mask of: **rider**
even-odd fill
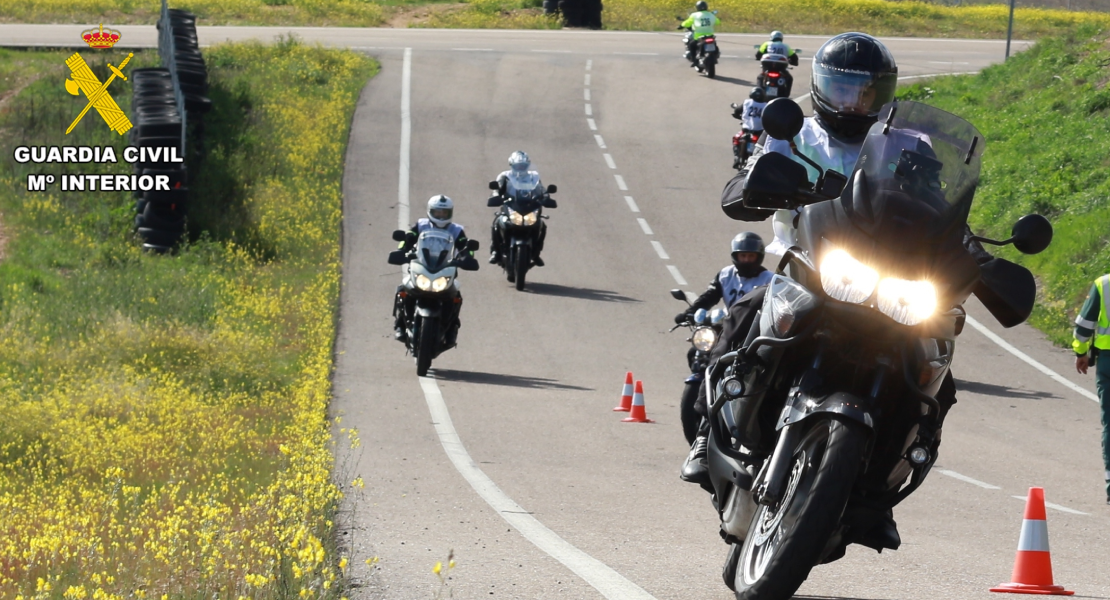
[[[695,4],[696,12],[692,13],[677,29],[689,29],[693,32],[688,41],[685,57],[690,60],[692,67],[697,67],[697,49],[699,40],[703,38],[714,34],[714,27],[720,24],[720,20],[715,13],[709,12],[707,2],[700,0]]]
[[[508,157],[509,169],[499,174],[496,180],[499,186],[499,193],[503,198],[507,196],[510,179],[531,185],[534,180],[535,187],[542,190],[543,186],[537,171],[530,171],[530,159],[526,152],[517,150]],[[503,240],[501,233],[497,225],[499,216],[495,216],[494,220],[491,226],[491,237],[492,241],[489,261],[492,265],[499,263],[503,257],[501,252]],[[532,262],[538,267],[543,267],[545,263],[540,256],[544,245],[547,226],[541,219],[539,223],[539,231],[533,247]]]
[[[405,238],[399,245],[399,249],[406,252],[412,249],[421,233],[433,229],[444,230],[453,238],[456,252],[463,253],[472,259],[474,253],[466,250],[468,239],[462,225],[452,222],[453,210],[453,199],[441,194],[429,198],[427,205],[427,217],[419,219],[407,233]],[[404,342],[408,340],[405,325],[407,316],[412,313],[414,299],[401,296],[404,286],[398,286],[394,304],[395,327],[395,339]],[[461,323],[459,317],[462,301],[461,291],[457,301],[451,305],[454,309],[453,325],[445,334],[446,347],[454,346]]]
[[[759,61],[764,54],[778,54],[786,57],[791,65],[796,66],[800,63],[796,51],[783,41],[785,35],[780,31],[777,30],[772,32],[768,41],[766,41],[757,49],[755,57]]]
[[[766,104],[766,96],[764,90],[760,87],[753,87],[749,95],[749,99],[745,100],[742,106],[737,106],[734,102],[731,106],[734,110],[733,116],[742,121],[742,131],[751,135],[753,142],[763,135],[762,112]],[[733,166],[734,170],[740,168],[740,157],[738,152],[735,158]]]
[[[693,313],[699,309],[710,309],[723,299],[727,310],[756,288],[767,285],[771,281],[772,273],[762,266],[765,250],[762,238],[753,232],[747,231],[739,234],[733,238],[730,245],[732,264],[720,270],[705,292],[696,299],[687,310],[675,316],[675,324],[684,324],[692,320]],[[682,479],[693,482],[708,482],[707,449],[707,422],[702,418],[699,423],[683,422],[684,430],[691,431],[696,427],[698,432],[682,471]],[[702,401],[694,404],[694,410],[700,417],[707,417],[704,396],[699,395]],[[681,413],[684,417],[691,412],[684,408]]]

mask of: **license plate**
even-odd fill
[[[713,43],[707,43],[709,44],[705,44],[705,51],[708,52],[715,52],[717,48],[715,44]]]
[[[777,92],[779,90],[775,87],[768,87],[766,90],[766,95],[769,97],[777,97]]]

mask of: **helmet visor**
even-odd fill
[[[453,209],[449,208],[433,208],[429,210],[429,216],[434,219],[444,221],[450,220],[452,216]]]
[[[817,100],[836,113],[872,117],[876,116],[883,105],[893,100],[897,83],[897,73],[876,74],[862,71],[846,71],[815,64],[813,68],[813,84]]]

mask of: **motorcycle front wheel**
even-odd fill
[[[695,405],[699,389],[703,382],[693,382],[685,384],[682,395],[680,399],[680,417],[684,433],[688,444],[692,445],[697,434],[702,417],[695,411]]]
[[[420,317],[420,327],[419,340],[416,352],[417,375],[422,377],[426,376],[431,364],[437,341],[438,326],[437,320],[433,318]]]
[[[760,505],[749,528],[737,565],[734,589],[738,600],[788,600],[805,580],[837,527],[855,481],[868,437],[863,426],[851,421],[843,421],[830,415],[811,417],[812,423],[794,449],[792,464],[783,500],[775,506]]]
[[[530,253],[530,247],[526,245],[520,245],[515,252],[515,259],[512,266],[514,271],[515,287],[516,291],[522,291],[525,286],[526,273],[530,265],[531,258]]]

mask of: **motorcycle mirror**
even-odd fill
[[[825,171],[821,179],[821,185],[817,192],[821,195],[828,198],[835,198],[840,196],[849,179],[843,174],[830,169]]]
[[[466,251],[473,252],[478,250],[480,245],[478,240],[472,239],[468,239],[466,245]]]
[[[557,208],[558,205],[556,200],[552,198],[548,197],[542,201],[542,206],[545,208],[550,208],[552,209]]]
[[[680,289],[670,289],[670,295],[675,299],[684,301],[688,303],[689,302],[684,292]]]
[[[557,186],[554,184],[549,184],[546,189],[546,192],[550,194],[557,193]]]
[[[502,200],[499,195],[494,195],[489,197],[487,201],[487,207],[498,207],[502,205]]]
[[[764,108],[762,115],[764,130],[771,136],[780,140],[792,140],[802,129],[804,122],[804,113],[798,104],[789,98],[776,98],[768,103]]]
[[[404,241],[406,236],[406,232],[402,230],[395,230],[392,234],[392,239],[399,242]]]
[[[499,185],[497,181],[490,181],[487,187],[491,190],[498,190],[500,186]]]
[[[477,271],[479,267],[478,261],[473,256],[464,256],[455,261],[455,265],[460,269],[466,271]]]
[[[1019,219],[1012,229],[1012,241],[1015,248],[1024,254],[1038,254],[1049,246],[1053,237],[1053,228],[1050,222],[1040,214],[1029,214]]]
[[[397,251],[390,252],[388,258],[388,264],[395,265],[403,265],[407,262],[406,253],[402,250],[395,250]]]

